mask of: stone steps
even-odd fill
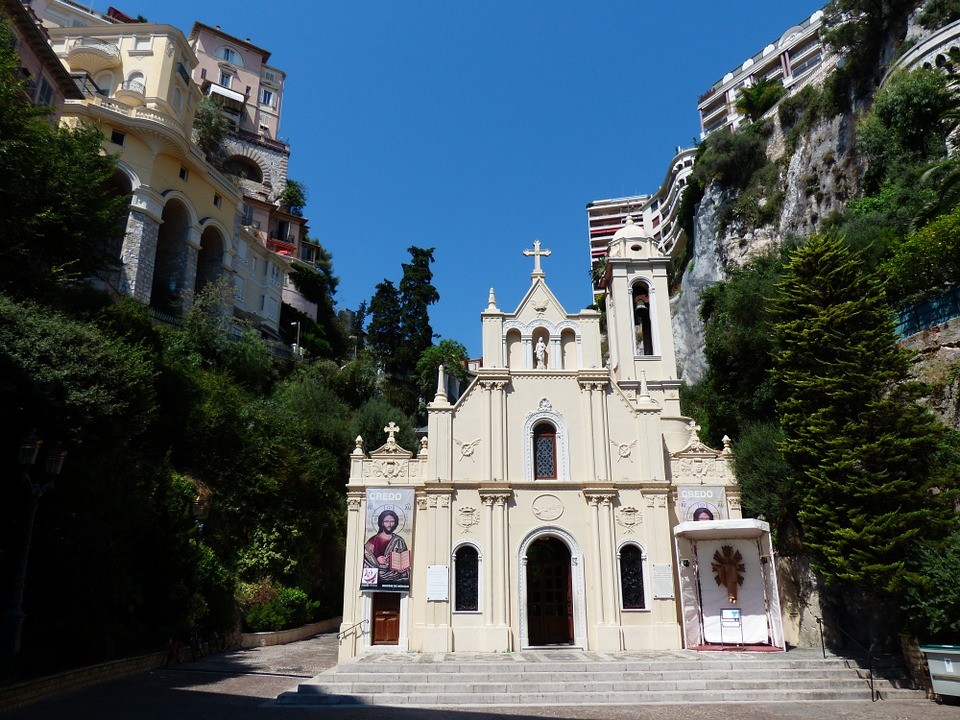
[[[681,653],[645,659],[594,654],[585,660],[571,655],[561,660],[547,652],[523,652],[508,660],[501,655],[461,658],[452,653],[441,656],[409,654],[399,657],[369,655],[335,668],[301,684],[296,692],[283,693],[277,702],[286,705],[343,705],[428,706],[620,705],[679,703],[818,701],[829,700],[871,700],[866,671],[852,661],[840,658],[823,659],[816,655],[717,655]],[[903,681],[895,666],[886,667],[875,685],[886,699],[922,697],[918,691],[899,688]]]

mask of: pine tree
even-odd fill
[[[432,282],[433,275],[430,266],[434,260],[433,256],[434,248],[425,249],[412,246],[407,249],[411,256],[411,262],[402,264],[403,273],[399,286],[401,305],[401,329],[403,337],[403,343],[399,350],[403,376],[412,374],[422,353],[432,345],[433,333],[429,318],[429,306],[439,301],[439,294]]]
[[[800,483],[800,516],[806,546],[816,555],[818,570],[830,584],[857,584],[887,592],[899,591],[919,579],[908,567],[921,541],[945,536],[951,526],[951,490],[933,487],[933,461],[943,429],[928,410],[914,402],[918,387],[908,381],[908,357],[896,346],[893,321],[876,278],[865,273],[863,261],[835,235],[815,236],[792,257],[778,286],[773,305],[775,342],[774,371],[779,385],[778,410],[784,435],[782,448]]]
[[[399,293],[392,281],[384,280],[376,286],[374,294],[369,303],[370,322],[366,330],[367,342],[379,364],[386,373],[393,375],[399,370],[396,353],[403,341],[401,326],[401,306]]]

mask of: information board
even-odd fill
[[[651,580],[653,595],[654,599],[674,599],[674,580],[672,572],[672,565],[668,563],[653,563],[651,566]]]
[[[449,601],[449,568],[445,565],[428,565],[427,570],[427,601]]]

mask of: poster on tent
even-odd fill
[[[725,487],[697,486],[682,486],[678,488],[680,522],[700,520],[719,520],[726,519]]]
[[[368,488],[366,492],[365,537],[360,589],[399,592],[410,591],[411,553],[408,542],[412,540],[413,522],[414,488]]]

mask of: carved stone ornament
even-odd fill
[[[624,528],[625,534],[632,534],[637,525],[642,522],[642,514],[637,508],[630,506],[618,508],[615,514],[616,523]]]
[[[365,476],[387,479],[405,478],[408,473],[409,460],[380,460],[374,461],[365,467]]]
[[[667,499],[665,495],[657,495],[656,498],[656,504],[658,508],[666,508],[667,504]]]
[[[556,496],[552,494],[543,494],[535,498],[531,507],[533,513],[538,519],[548,522],[558,519],[564,513],[564,507],[562,501]]]
[[[460,460],[467,458],[473,459],[475,454],[476,448],[481,441],[480,437],[474,440],[466,443],[454,438],[455,442],[459,448],[460,452]]]
[[[351,511],[359,511],[361,506],[361,499],[358,497],[348,497],[347,504],[348,502],[348,509]]]
[[[440,497],[440,507],[446,509],[450,507],[450,497],[445,495]]]
[[[420,510],[426,510],[428,506],[426,497],[418,497],[416,500],[417,504],[417,508]]]
[[[733,494],[727,496],[727,498],[730,508],[740,510],[741,508],[741,497],[738,495],[731,495]]]
[[[645,496],[645,498],[646,504],[648,508],[654,508],[655,506],[655,500],[654,496],[650,495],[652,496]]]
[[[618,462],[623,459],[627,459],[632,462],[631,456],[632,450],[638,441],[636,438],[630,443],[618,443],[611,439],[611,444],[616,448],[617,454],[617,460]]]
[[[433,495],[429,495],[428,498],[428,506],[431,508],[436,508],[437,506],[437,500],[438,500],[437,496]]]
[[[471,507],[464,507],[459,510],[457,514],[456,520],[458,524],[463,530],[463,534],[468,534],[472,532],[474,527],[479,524],[479,511]]]
[[[674,456],[684,453],[707,453],[716,455],[717,451],[704,444],[700,439],[698,433],[701,428],[693,419],[688,423],[687,428],[690,434],[687,444],[683,449],[674,454]]]

